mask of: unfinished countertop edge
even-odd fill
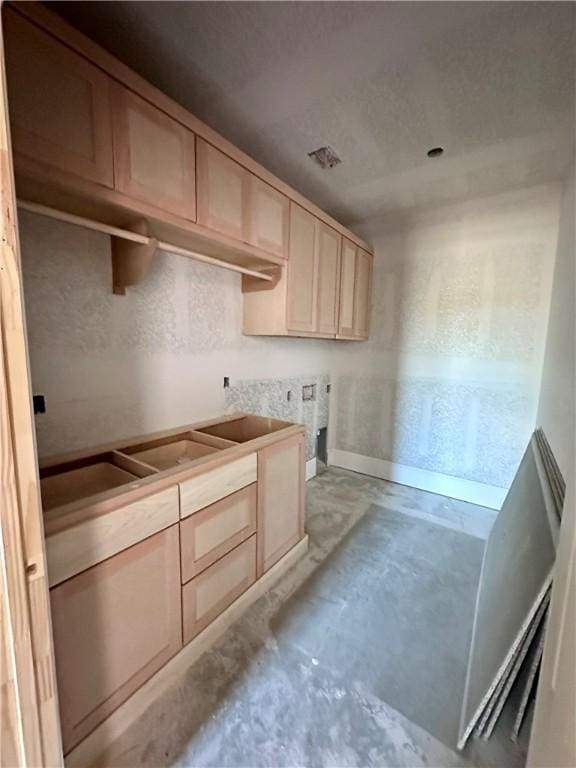
[[[236,444],[210,455],[196,459],[190,466],[171,468],[143,478],[135,479],[134,483],[105,491],[101,493],[48,510],[44,511],[44,530],[46,538],[99,516],[106,514],[133,502],[199,475],[278,442],[305,433],[305,426],[298,424],[291,424],[287,422],[287,426],[270,433],[245,442]],[[192,431],[251,415],[243,413],[236,413],[225,417],[215,418],[134,438],[129,441],[119,441],[92,449],[57,456],[40,463],[40,468],[47,468],[66,462],[92,457],[106,451],[126,449],[143,441],[172,436],[186,430]]]

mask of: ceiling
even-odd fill
[[[576,3],[564,2],[115,2],[50,2],[46,4],[311,200],[349,226],[373,217],[394,221],[426,208],[555,180],[566,174],[574,140],[575,40]],[[331,145],[343,162],[330,170],[322,170],[307,155],[323,145]],[[446,149],[442,158],[428,159],[427,150],[440,145]]]

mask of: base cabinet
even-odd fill
[[[250,442],[278,431],[279,436],[248,448],[249,453],[237,452],[207,467],[184,467],[181,482],[173,475],[163,480],[173,484],[161,490],[127,483],[126,494],[138,491],[138,497],[106,512],[96,507],[99,492],[87,495],[91,505],[70,512],[83,514],[62,529],[55,522],[70,502],[67,496],[59,507],[47,507],[45,511],[59,513],[47,519],[47,549],[50,572],[55,580],[50,593],[63,746],[72,763],[85,737],[107,740],[108,717],[122,719],[132,704],[126,700],[156,686],[160,676],[147,686],[143,685],[175,656],[186,660],[211,637],[209,626],[216,621],[215,632],[230,619],[222,615],[268,571],[290,551],[304,538],[305,437],[303,427],[245,414],[199,430],[183,433],[210,441]],[[54,461],[44,479],[60,478],[60,486],[73,473],[97,464],[90,455],[74,459],[83,465],[72,470],[66,461],[59,476]],[[132,446],[104,454],[134,468],[145,444],[138,441]],[[261,594],[273,582],[274,572],[260,583]],[[174,433],[177,448],[182,442],[182,430]],[[173,446],[168,442],[152,450]],[[207,629],[206,641],[198,636]]]
[[[299,436],[265,448],[258,454],[258,578],[262,575],[292,548],[304,535],[304,472],[304,436]]]
[[[182,587],[183,625],[183,639],[186,644],[192,639],[240,596],[256,579],[256,537],[252,536]]]
[[[181,648],[181,620],[178,525],[174,525],[68,580],[51,590],[51,598],[54,638],[64,751],[68,752],[173,656]]]

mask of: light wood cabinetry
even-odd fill
[[[331,228],[318,221],[317,226],[317,236],[316,251],[318,279],[317,290],[317,316],[315,330],[321,334],[331,336],[336,334],[338,326],[338,314],[340,271],[340,256],[341,236]]]
[[[340,293],[339,320],[338,329],[338,334],[349,338],[354,335],[354,300],[356,265],[356,246],[343,237],[342,247],[341,264]]]
[[[296,331],[312,332],[316,331],[318,265],[316,235],[316,220],[314,216],[297,205],[291,204],[290,209],[290,245],[287,284],[287,312],[286,323],[288,331]]]
[[[243,331],[249,335],[275,335],[314,336],[334,339],[338,331],[341,235],[336,231],[296,204],[290,203],[289,260],[285,271],[273,285],[262,286],[252,279],[243,279],[244,302]]]
[[[265,417],[239,413],[45,460],[40,467],[57,673],[64,746],[70,762],[101,734],[109,734],[110,722],[118,722],[147,688],[157,692],[160,678],[174,680],[174,659],[159,675],[155,675],[174,655],[191,654],[194,647],[207,647],[223,626],[232,622],[228,608],[236,615],[261,593],[257,588],[237,601],[268,569],[293,561],[287,552],[305,551],[304,514],[304,427]]]
[[[257,477],[257,455],[253,453],[198,475],[180,484],[180,513],[183,518],[256,481]]]
[[[216,259],[253,278],[243,283],[246,292],[244,330],[248,334],[361,339],[367,336],[366,296],[370,290],[367,244],[149,84],[34,2],[3,8],[6,28],[7,69],[18,191],[25,207],[68,222],[76,215],[75,223],[112,234],[115,292],[142,279],[158,242],[184,256],[210,262]],[[355,293],[352,326],[343,321],[338,327],[341,235],[355,245]],[[349,296],[347,272],[344,295]]]
[[[256,580],[256,537],[252,536],[182,587],[183,633],[184,644],[188,642],[207,626]]]
[[[340,277],[340,297],[339,306],[338,337],[354,340],[359,339],[367,339],[369,334],[370,299],[371,295],[372,267],[373,256],[343,237]]]
[[[371,293],[372,265],[373,260],[371,255],[358,248],[357,255],[355,287],[354,300],[354,327],[355,335],[361,338],[368,338],[369,332],[370,301]]]
[[[17,165],[21,164],[21,158],[31,159],[108,187],[113,186],[113,162],[110,90],[111,79],[100,70],[78,55],[21,18],[13,9],[3,8],[6,48],[6,67],[8,84],[11,130]]]
[[[185,583],[256,532],[256,484],[254,483],[189,516],[181,524],[181,566],[182,582]]]
[[[120,192],[191,220],[196,219],[195,163],[194,134],[181,124],[123,86],[115,83],[113,91],[115,186]]]
[[[110,557],[157,532],[178,522],[179,514],[178,487],[174,486],[104,514],[92,517],[83,524],[66,528],[48,537],[46,544],[49,567],[49,582],[51,587]]]
[[[58,685],[64,746],[65,752],[76,744],[181,648],[181,620],[178,524],[143,541],[63,583],[51,591],[51,599]]]
[[[304,436],[299,436],[268,447],[259,452],[258,483],[258,545],[257,572],[259,577],[273,565],[295,545],[304,535]]]
[[[249,242],[253,245],[283,258],[288,258],[289,226],[289,217],[290,201],[286,196],[252,174],[249,174]]]
[[[198,206],[198,223],[208,228],[242,241],[247,241],[249,232],[249,174],[241,165],[202,139],[197,140]]]

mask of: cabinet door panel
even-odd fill
[[[172,657],[181,646],[181,617],[178,526],[175,525],[72,578],[51,590],[51,600],[56,662],[64,748],[66,753],[92,730]]]
[[[368,254],[360,249],[357,252],[354,306],[354,334],[361,338],[368,338],[369,332],[369,321],[370,311],[371,289],[372,257]]]
[[[317,316],[316,329],[323,334],[335,335],[337,331],[340,272],[340,251],[341,237],[337,232],[324,224],[318,222],[317,227],[318,290],[317,295]]]
[[[181,539],[182,583],[187,582],[247,538],[256,532],[256,484],[254,483],[187,517],[181,524]]]
[[[15,152],[91,181],[113,187],[113,174],[112,130],[109,86],[109,77],[86,60],[52,38],[8,8],[3,9],[5,31],[6,66],[12,138]]]
[[[315,239],[316,235],[316,220],[314,216],[295,204],[291,203],[290,208],[290,238],[287,293],[287,322],[288,330],[297,331],[314,332],[316,325],[317,293],[317,256]]]
[[[354,299],[356,264],[356,254],[357,248],[349,241],[343,237],[341,263],[340,299],[339,314],[339,323],[338,334],[351,337],[354,333]]]
[[[190,220],[196,220],[194,134],[179,123],[140,97],[117,83],[114,87],[114,135],[115,185],[118,191]]]
[[[265,448],[259,452],[258,513],[258,578],[262,575],[296,544],[304,535],[304,436],[299,436]]]
[[[288,259],[289,203],[290,199],[250,173],[250,226],[249,239],[250,243],[266,251]]]
[[[256,537],[252,536],[182,587],[183,623],[184,644],[188,642],[207,626],[254,582],[256,577]]]
[[[249,175],[245,169],[226,155],[199,138],[197,144],[198,194],[198,223],[211,229],[243,241],[248,241],[248,217]]]

